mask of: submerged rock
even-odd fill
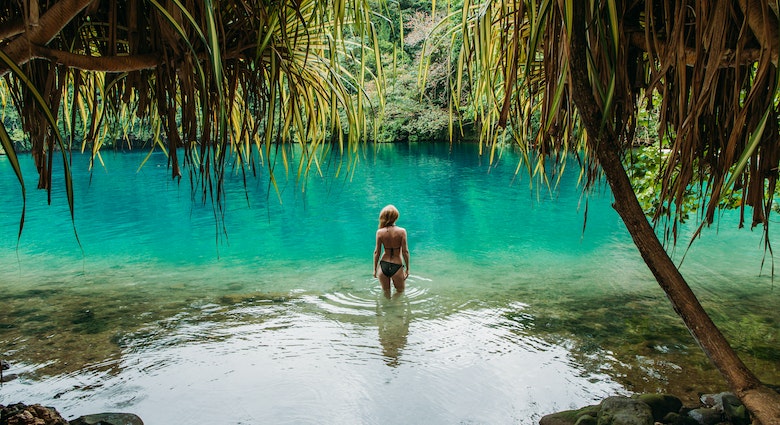
[[[6,374],[2,372],[6,370],[10,369],[10,365],[7,361],[3,360],[0,360],[0,383],[8,382],[18,378],[16,377],[19,377],[15,374]]]
[[[14,374],[2,374],[0,377],[0,383],[3,383],[8,382],[14,380],[18,378],[18,375]]]
[[[99,414],[93,414],[80,417],[70,422],[70,425],[143,425],[142,420],[137,415],[126,413],[101,413]]]

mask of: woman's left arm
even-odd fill
[[[381,242],[380,238],[379,231],[377,231],[376,238],[376,244],[375,249],[373,255],[373,277],[376,278],[377,276],[377,264],[379,260],[381,248]]]

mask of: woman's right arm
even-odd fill
[[[406,266],[406,275],[408,278],[409,274],[410,262],[410,253],[408,248],[407,235],[406,231],[404,230],[403,234],[403,238],[401,246],[402,254],[404,262]]]

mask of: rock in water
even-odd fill
[[[143,425],[142,420],[137,415],[126,413],[101,413],[99,414],[94,414],[82,416],[70,422],[70,425]]]
[[[8,382],[14,380],[18,378],[18,375],[14,374],[1,374],[0,377],[0,383],[3,383]]]

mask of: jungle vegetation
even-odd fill
[[[706,313],[664,249],[653,225],[660,223],[674,236],[692,191],[702,207],[702,226],[712,223],[729,192],[739,193],[742,216],[766,231],[777,181],[780,150],[777,109],[779,34],[777,3],[758,0],[670,0],[518,1],[388,2],[309,0],[271,2],[248,0],[0,0],[0,73],[39,172],[38,188],[51,191],[52,157],[62,155],[72,212],[72,187],[67,166],[80,131],[80,144],[97,158],[106,135],[122,136],[136,119],[150,129],[152,145],[168,153],[171,176],[177,180],[187,173],[206,199],[220,206],[222,181],[229,161],[249,176],[274,148],[296,142],[305,151],[300,164],[284,164],[303,174],[318,167],[321,151],[338,150],[348,159],[363,142],[410,139],[417,133],[455,139],[473,134],[489,155],[500,143],[511,143],[523,152],[529,174],[543,180],[555,177],[548,161],[574,156],[584,164],[583,183],[586,188],[605,178],[615,198],[614,205],[650,270],[697,342],[760,424],[780,424],[780,396],[760,382],[744,365]],[[653,210],[643,209],[626,170],[635,146],[641,110],[658,109],[659,191]],[[15,168],[24,196],[25,188],[10,131],[19,134],[14,126],[0,124],[0,141]]]

